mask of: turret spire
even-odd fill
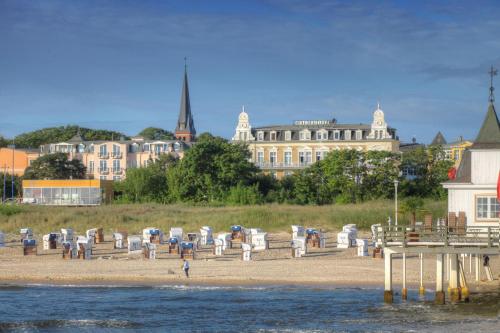
[[[491,68],[489,72],[488,72],[490,75],[490,94],[489,99],[490,103],[493,103],[494,101],[494,92],[493,81],[493,77],[497,75],[499,71],[492,66],[491,66]]]

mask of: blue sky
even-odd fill
[[[375,105],[379,100],[389,125],[396,128],[402,141],[409,141],[414,136],[421,142],[429,142],[439,129],[450,142],[460,136],[474,138],[481,124],[488,105],[489,65],[500,67],[500,3],[492,1],[388,1],[280,0],[176,1],[126,0],[50,1],[0,0],[0,135],[11,137],[22,132],[44,127],[69,124],[118,130],[133,135],[149,125],[174,130],[178,113],[185,55],[187,57],[192,109],[198,134],[206,131],[229,138],[233,135],[240,109],[244,104],[253,126],[290,123],[299,119],[336,119],[341,123],[370,123]]]

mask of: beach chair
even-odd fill
[[[223,240],[218,238],[217,238],[213,240],[213,254],[217,256],[222,256],[223,254]]]
[[[43,236],[43,249],[46,250],[57,249],[57,234],[53,233],[49,233],[49,234]]]
[[[168,253],[171,254],[179,254],[179,250],[180,244],[178,239],[174,237],[170,237],[168,243]]]
[[[466,228],[466,214],[464,211],[460,211],[459,213],[457,222],[456,227],[456,232],[460,234],[465,234]]]
[[[154,243],[145,243],[143,247],[143,254],[145,259],[156,259],[156,251],[157,245]]]
[[[307,245],[306,238],[304,237],[295,237],[297,238],[293,239],[291,244],[292,246],[292,257],[296,258],[297,257],[301,257],[307,253]]]
[[[142,252],[142,248],[141,239],[139,236],[129,236],[127,237],[128,249],[128,254],[133,254],[140,253]]]
[[[200,229],[201,241],[201,245],[204,246],[208,245],[212,245],[214,241],[213,236],[212,228],[208,226],[202,226]]]
[[[424,230],[427,231],[432,231],[433,223],[433,218],[432,214],[425,214],[424,219]]]
[[[182,242],[180,246],[180,251],[181,259],[189,259],[194,260],[195,254],[194,248],[194,244],[191,242]]]
[[[21,243],[25,242],[23,241],[25,240],[34,238],[33,237],[33,233],[31,228],[21,228],[20,231],[21,240],[20,238]]]
[[[457,218],[457,217],[455,212],[449,212],[448,215],[447,225],[449,232],[454,232],[456,228]]]
[[[297,238],[300,237],[305,237],[305,229],[303,226],[293,225],[291,226],[292,230],[292,240]]]
[[[37,247],[36,240],[32,239],[24,239],[23,242],[23,254],[24,256],[33,255],[37,256]]]
[[[69,228],[64,228],[62,229],[61,230],[61,234],[62,238],[61,241],[64,242],[69,242],[73,241],[73,237],[74,237],[73,233],[73,229]]]
[[[247,243],[244,243],[241,245],[242,249],[242,260],[245,261],[251,261],[252,257],[252,245]]]
[[[96,244],[105,242],[104,241],[104,237],[103,228],[97,228],[96,234],[95,237],[95,242]]]
[[[0,231],[0,247],[4,247],[5,245],[5,235],[4,233]]]

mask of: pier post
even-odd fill
[[[420,260],[420,280],[419,295],[425,295],[425,289],[423,283],[423,253],[421,253],[419,254]]]
[[[469,254],[469,274],[472,275],[472,254]]]
[[[460,301],[460,286],[459,263],[458,254],[450,254],[450,268],[449,291],[451,301],[455,302]]]
[[[384,266],[385,270],[384,271],[385,275],[384,292],[384,302],[387,303],[392,303],[393,301],[392,279],[392,255],[393,255],[392,251],[391,251],[386,248],[384,252]]]
[[[403,264],[402,285],[402,298],[403,300],[407,300],[407,296],[406,279],[406,253],[403,253],[403,257],[402,259],[403,261],[402,266]]]
[[[435,299],[435,303],[441,305],[445,304],[445,294],[443,290],[444,280],[444,254],[439,253],[441,254],[437,254],[436,259],[436,286]]]

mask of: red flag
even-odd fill
[[[457,172],[456,168],[452,167],[448,170],[448,179],[450,180],[454,180],[456,177],[456,170]]]

